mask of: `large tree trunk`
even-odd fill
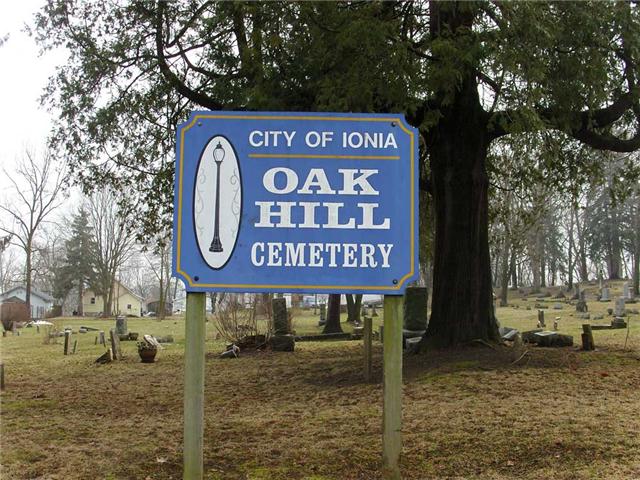
[[[633,288],[635,296],[640,296],[640,191],[637,191],[637,197],[636,206],[634,219],[632,223],[635,227],[635,250],[633,253]]]
[[[340,320],[340,294],[329,294],[326,323],[323,330],[323,334],[332,333],[342,333],[343,331],[341,327]]]
[[[345,294],[347,302],[347,310],[348,314],[347,318],[347,322],[352,323],[360,323],[360,315],[362,303],[362,294]]]
[[[510,270],[509,267],[509,244],[506,238],[503,247],[501,266],[500,279],[501,294],[500,299],[500,306],[505,307],[508,303],[508,287]]]
[[[492,305],[491,266],[488,241],[488,181],[486,162],[489,140],[487,136],[486,115],[481,109],[474,77],[470,73],[453,100],[444,110],[438,126],[428,133],[429,148],[436,228],[434,255],[434,274],[431,317],[426,335],[427,342],[432,345],[444,347],[468,342],[475,339],[498,340],[498,331]],[[446,16],[441,10],[440,19]]]
[[[82,279],[80,279],[78,285],[78,303],[77,308],[78,316],[84,316],[83,305],[84,284]]]
[[[586,254],[586,241],[584,233],[584,226],[585,225],[581,224],[577,209],[574,209],[576,231],[578,239],[577,252],[579,264],[579,277],[581,282],[587,282],[588,280],[587,255]],[[587,204],[585,208],[590,209],[589,204]]]
[[[29,317],[29,319],[33,318],[31,307],[31,295],[32,273],[32,241],[30,237],[27,242],[26,257],[25,287],[26,288],[25,297],[25,301],[26,307]]]
[[[574,216],[573,212],[574,208],[572,207],[570,214],[569,224],[568,243],[568,260],[567,264],[568,284],[568,290],[573,289],[573,275],[574,263],[573,259],[574,227]]]
[[[608,207],[610,213],[609,232],[609,239],[607,251],[607,267],[610,281],[621,278],[621,247],[619,221],[619,216],[618,214],[619,206],[613,204],[610,200]],[[609,189],[612,189],[612,181],[609,179]]]
[[[511,252],[509,268],[511,277],[511,287],[514,291],[518,289],[518,274],[516,266],[516,259],[515,250],[513,247]]]

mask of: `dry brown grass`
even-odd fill
[[[405,479],[453,478],[476,479],[640,479],[640,328],[633,327],[629,352],[621,349],[625,331],[595,333],[598,351],[585,353],[573,349],[531,349],[517,364],[511,363],[523,353],[503,346],[495,350],[482,346],[405,358],[403,475]],[[103,349],[93,345],[93,334],[79,335],[79,354],[63,357],[61,345],[42,345],[41,338],[26,329],[21,337],[2,338],[2,354],[7,366],[7,389],[2,395],[2,479],[181,479],[183,345],[178,343],[160,352],[156,364],[140,364],[133,342],[123,342],[125,360],[102,366],[91,363]],[[364,384],[361,378],[361,346],[358,342],[298,343],[295,354],[260,352],[227,361],[216,358],[223,344],[209,340],[206,367],[205,479],[380,479],[381,425],[381,346],[374,345],[376,384]],[[171,333],[182,343],[183,321],[130,320],[129,330],[161,334]],[[501,309],[502,324],[535,325],[535,311]],[[582,321],[572,320],[566,306],[563,323],[572,333]],[[83,321],[67,321],[64,325],[81,325]]]

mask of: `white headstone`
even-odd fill
[[[632,298],[630,286],[628,282],[625,282],[623,285],[623,298],[631,300]]]
[[[603,287],[601,290],[601,296],[600,300],[603,301],[609,301],[610,299],[610,295],[609,288],[607,287]]]

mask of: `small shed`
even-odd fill
[[[160,300],[154,300],[147,302],[147,311],[152,312],[159,313],[160,307]],[[165,301],[164,309],[165,311],[164,316],[170,316],[173,311],[173,303],[169,301]]]

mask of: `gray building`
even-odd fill
[[[54,299],[49,295],[31,288],[31,319],[40,319],[45,318],[46,313],[52,308]],[[17,286],[0,294],[0,303],[13,299],[14,302],[17,298],[24,303],[26,300],[26,288],[23,286]]]

